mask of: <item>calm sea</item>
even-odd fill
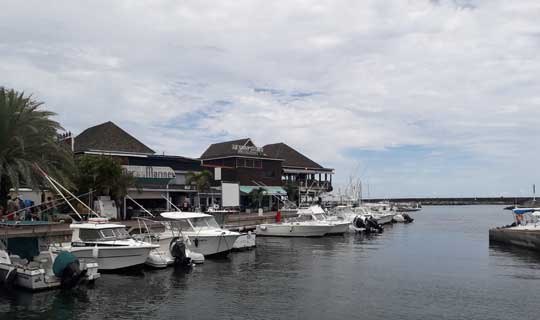
[[[127,319],[359,319],[529,319],[537,318],[540,293],[540,255],[512,248],[489,246],[488,228],[510,223],[511,215],[497,206],[465,206],[460,207],[426,207],[422,212],[414,214],[415,222],[408,225],[397,224],[386,228],[384,234],[372,236],[351,235],[312,239],[260,238],[256,250],[232,254],[228,259],[207,261],[189,273],[172,269],[148,271],[127,275],[104,274],[92,288],[82,288],[71,291],[49,291],[35,294],[3,291],[0,295],[0,319],[102,319],[106,318]]]

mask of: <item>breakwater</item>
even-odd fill
[[[384,201],[397,202],[417,202],[423,205],[505,205],[509,206],[514,205],[522,205],[533,200],[531,197],[475,197],[431,198],[425,198],[380,198],[364,199],[363,202],[368,202],[368,203]]]

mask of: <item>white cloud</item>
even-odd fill
[[[337,168],[338,180],[344,182],[360,163],[371,168],[367,178],[376,180],[381,196],[440,194],[444,195],[518,193],[522,185],[532,183],[540,177],[533,164],[540,153],[536,147],[539,139],[540,63],[536,56],[540,48],[540,4],[536,1],[468,0],[308,1],[163,1],[112,2],[108,1],[43,3],[39,1],[6,2],[0,12],[0,29],[4,31],[0,43],[0,72],[4,85],[31,92],[55,111],[66,128],[76,132],[95,124],[110,120],[117,122],[156,150],[188,156],[199,156],[209,143],[226,139],[250,136],[259,144],[285,141],[325,165]],[[423,146],[442,156],[438,163],[426,162],[423,169],[395,163],[392,168],[382,167],[358,156],[355,150],[391,150],[385,156],[399,158],[403,156],[400,147]],[[462,154],[469,160],[455,165],[447,149]],[[483,180],[494,186],[488,190],[483,188]],[[460,175],[475,177],[472,184]],[[395,176],[401,178],[396,188]]]

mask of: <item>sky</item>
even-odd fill
[[[20,1],[0,0],[0,85],[23,91],[44,102],[66,129],[76,134],[91,126],[111,120],[159,153],[199,157],[210,143],[249,137],[259,146],[283,141],[326,167],[335,168],[335,190],[343,193],[351,179],[362,181],[365,197],[369,186],[370,197],[532,196],[532,183],[540,183],[538,164],[540,153],[540,0],[376,0],[280,1],[235,0],[207,1],[200,0],[104,1]]]

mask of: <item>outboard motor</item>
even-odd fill
[[[410,223],[414,221],[414,220],[409,214],[405,213],[402,214],[402,215],[405,220],[406,223]]]
[[[176,237],[171,240],[170,246],[170,250],[171,254],[175,259],[175,265],[186,266],[191,266],[191,258],[187,257],[186,250],[186,246],[184,242],[179,240],[179,237]]]
[[[372,217],[366,219],[366,231],[372,233],[381,233],[383,232],[383,228],[382,225],[378,224],[376,220]]]
[[[366,225],[363,220],[362,217],[356,216],[353,221],[353,226],[359,229],[367,229]]]
[[[87,270],[81,271],[79,262],[77,258],[70,252],[62,251],[57,256],[53,264],[53,271],[56,277],[61,278],[61,287],[64,289],[69,289],[75,287],[86,274]]]

